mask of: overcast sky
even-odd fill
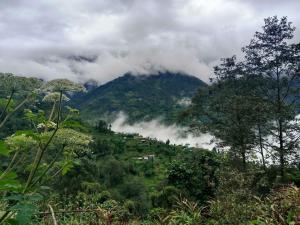
[[[0,72],[10,72],[28,76],[32,75],[47,79],[63,77],[79,81],[83,81],[92,78],[104,83],[117,77],[129,71],[139,74],[153,73],[163,70],[186,73],[197,76],[206,81],[212,74],[212,66],[218,63],[219,58],[240,54],[240,48],[248,43],[255,31],[260,29],[263,24],[263,18],[274,15],[285,16],[298,28],[295,37],[295,42],[300,42],[300,0],[22,0],[0,0]]]

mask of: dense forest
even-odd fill
[[[110,121],[115,119],[117,113],[121,111],[127,114],[129,123],[152,120],[160,117],[166,125],[178,122],[177,116],[180,111],[184,110],[186,101],[190,100],[201,86],[207,86],[204,82],[195,77],[177,73],[166,72],[153,75],[144,75],[135,76],[131,74],[127,74],[103,85],[94,88],[86,94],[77,94],[77,97],[70,103],[80,110],[82,119],[90,122],[99,120],[99,115],[104,119]]]
[[[184,76],[176,75],[180,82],[172,82],[162,85],[171,76],[164,74],[162,81],[151,76],[148,86],[140,86],[140,80],[149,78],[138,78],[128,75],[119,79],[132,81],[126,83],[140,87],[136,92],[128,91],[133,87],[127,86],[115,93],[110,90],[113,83],[89,91],[82,85],[63,78],[47,81],[33,77],[29,78],[6,73],[0,73],[0,224],[76,224],[185,225],[218,224],[222,225],[249,224],[253,225],[286,224],[293,225],[300,224],[300,126],[299,118],[300,106],[300,43],[293,43],[294,27],[287,19],[274,17],[266,18],[262,29],[255,33],[249,44],[241,49],[243,57],[222,58],[220,65],[216,66],[210,84],[206,85],[196,78],[191,83]],[[123,105],[131,114],[132,120],[142,120],[148,114],[153,119],[164,111],[174,110],[166,115],[166,122],[187,123],[194,134],[208,132],[215,137],[216,147],[212,150],[172,144],[134,134],[115,133],[102,114],[106,109],[118,110],[123,101],[130,102],[134,105]],[[172,96],[181,97],[180,84],[187,97],[193,97],[188,107],[174,109]],[[145,99],[137,99],[136,95],[142,93]],[[113,99],[115,105],[110,105],[108,98]],[[100,109],[102,101],[105,107]],[[151,85],[157,85],[153,90]]]

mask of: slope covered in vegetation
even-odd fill
[[[123,76],[96,88],[86,94],[74,99],[74,103],[80,110],[82,114],[82,117],[88,120],[94,120],[94,121],[101,118],[99,117],[112,119],[118,112],[123,111],[129,116],[129,122],[154,119],[161,117],[168,123],[176,122],[178,113],[184,109],[192,97],[201,86],[206,86],[206,84],[195,77],[182,74],[176,74],[167,72],[153,75],[136,76],[129,74]]]
[[[0,224],[109,224],[152,225],[156,224],[177,225],[187,224],[191,225],[212,224],[229,225],[249,224],[253,225],[286,224],[300,224],[300,129],[298,117],[299,107],[298,101],[300,90],[296,85],[300,79],[300,44],[289,43],[293,36],[294,29],[286,18],[271,17],[266,19],[262,32],[257,32],[250,44],[243,49],[245,56],[244,60],[239,62],[235,56],[222,60],[220,65],[215,68],[215,78],[210,86],[202,86],[193,98],[188,108],[181,114],[195,131],[208,131],[216,136],[216,147],[211,152],[203,149],[171,145],[169,141],[163,142],[142,137],[137,134],[122,134],[113,132],[105,121],[98,119],[94,126],[83,120],[78,109],[73,108],[68,105],[70,93],[85,91],[83,86],[65,79],[58,79],[44,82],[36,78],[27,78],[15,76],[11,74],[0,74],[1,101],[0,128]],[[131,80],[135,87],[143,86],[143,94],[151,88],[135,77],[126,76],[119,79]],[[159,87],[163,79],[172,79],[175,76],[163,75],[167,77],[141,77],[141,79],[158,79]],[[159,93],[172,93],[170,86],[168,90],[154,90]],[[155,109],[155,99],[162,95],[148,99]],[[144,118],[145,112],[140,109],[142,113],[136,118]],[[159,111],[149,111],[156,117]],[[117,97],[122,98],[122,92],[117,92]],[[115,84],[106,84],[108,89]],[[88,101],[96,99],[96,95]]]

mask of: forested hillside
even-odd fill
[[[87,93],[75,98],[73,101],[75,106],[79,108],[84,119],[94,121],[102,117],[102,118],[111,120],[121,111],[127,114],[130,122],[155,119],[160,117],[167,123],[172,123],[176,122],[178,114],[187,107],[192,97],[200,87],[206,86],[206,84],[195,77],[182,74],[168,73],[160,73],[157,75],[135,75],[127,74],[108,83],[94,89]]]

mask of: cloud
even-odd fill
[[[139,122],[131,125],[126,122],[127,116],[123,113],[119,113],[116,119],[112,124],[112,130],[116,132],[129,133],[137,133],[145,137],[155,138],[155,139],[166,142],[168,139],[171,144],[182,145],[188,145],[192,147],[198,147],[206,149],[211,149],[216,145],[210,142],[214,138],[209,134],[202,134],[195,136],[188,132],[188,127],[182,127],[175,125],[167,126],[162,123],[158,120],[159,119],[145,122]]]
[[[1,0],[0,5],[0,71],[28,75],[34,75],[47,79],[51,79],[63,76],[73,80],[82,81],[92,78],[104,83],[130,71],[136,74],[148,74],[163,70],[188,73],[207,81],[212,74],[212,67],[218,62],[219,58],[239,54],[241,47],[248,43],[255,31],[260,29],[263,23],[263,18],[274,15],[283,16],[288,16],[295,26],[300,27],[300,16],[298,12],[300,1],[296,0],[288,0],[284,1],[276,0],[271,1],[265,0],[154,0],[101,0],[97,1],[87,0],[45,0],[41,1],[25,0]],[[299,27],[296,33],[295,41],[300,41]]]

